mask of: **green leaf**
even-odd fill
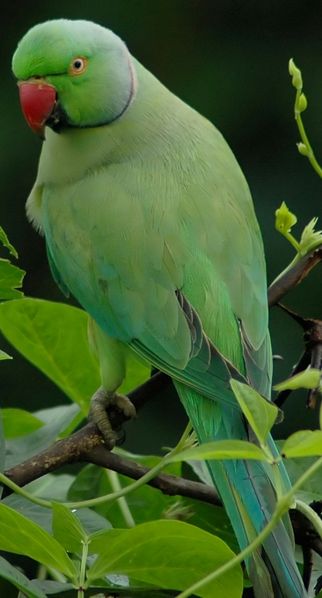
[[[81,508],[75,513],[87,535],[88,536],[94,533],[103,531],[104,530],[111,529],[111,523],[104,517],[95,512],[93,509],[85,508]]]
[[[279,409],[272,403],[263,397],[254,389],[248,385],[231,378],[230,383],[231,387],[242,410],[246,418],[261,444],[264,443],[279,413]]]
[[[9,260],[0,258],[0,301],[5,301],[13,299],[17,299],[23,296],[23,293],[17,289],[21,288],[25,272],[16,266],[12,265]]]
[[[2,350],[0,350],[0,360],[5,360],[12,359],[12,357]]]
[[[308,504],[315,500],[321,500],[322,492],[322,479],[320,470],[317,470],[317,472],[307,479],[301,487],[296,493],[296,497]],[[297,458],[287,459],[284,461],[292,486],[299,479],[316,460],[316,457],[309,457],[305,458]],[[280,451],[284,441],[277,441]]]
[[[16,250],[12,244],[10,242],[5,232],[1,226],[0,227],[0,241],[3,245],[3,246],[7,248],[12,256],[16,258],[18,258],[18,254]]]
[[[307,389],[311,389],[318,388],[321,380],[321,370],[309,367],[305,370],[298,373],[286,380],[279,383],[274,386],[274,390],[281,391],[288,389],[293,390],[301,389],[302,388]]]
[[[51,534],[52,530],[52,513],[51,509],[44,508],[17,494],[14,493],[4,498],[2,502],[9,507],[20,513],[27,518],[32,521],[50,534]],[[27,485],[25,490],[29,490],[29,485]]]
[[[120,535],[114,535],[109,532],[102,532],[99,554],[93,565],[88,569],[88,579],[93,580],[99,578],[110,572],[130,575],[139,580],[159,586],[164,589],[183,590],[215,569],[232,559],[234,554],[223,541],[194,526],[178,521],[166,521],[162,520],[143,524],[129,530],[123,530]],[[216,596],[223,598],[240,598],[243,585],[241,568],[238,566],[200,590],[199,595],[204,598],[212,598]]]
[[[69,474],[47,474],[25,486],[26,491],[32,495],[52,501],[63,501],[67,500],[67,492],[74,478]],[[51,509],[44,508],[17,494],[12,494],[5,498],[3,502],[12,508],[18,511],[39,525],[44,529],[50,533],[52,532],[52,513]],[[81,513],[85,521],[88,509],[81,509]],[[97,527],[93,529],[92,525],[88,532],[97,531]]]
[[[182,451],[176,454],[171,457],[171,462],[195,460],[224,459],[253,459],[263,461],[269,460],[264,451],[253,443],[240,440],[220,440],[207,443],[188,449]]]
[[[88,539],[88,536],[84,530],[78,518],[68,508],[61,504],[57,503],[53,503],[53,518],[52,527],[54,536],[63,547],[69,552],[81,554],[82,552],[82,543],[87,543]]]
[[[291,435],[284,443],[281,449],[281,454],[287,458],[300,457],[322,456],[322,430],[301,430]]]
[[[189,509],[189,517],[188,522],[220,538],[234,551],[238,552],[239,548],[237,540],[228,517],[223,507],[216,506],[197,500],[185,498],[181,498],[180,501],[185,507]]]
[[[13,346],[53,381],[72,400],[79,404],[85,414],[87,414],[90,397],[100,384],[100,379],[98,366],[90,351],[87,338],[87,314],[79,309],[65,304],[36,299],[27,298],[17,301],[0,304],[0,330]]]
[[[31,581],[19,570],[12,565],[6,560],[0,556],[0,577],[7,580],[22,592],[26,596],[29,598],[46,598],[46,594]],[[0,230],[1,233],[1,227]]]
[[[297,223],[297,218],[288,208],[284,200],[281,205],[275,212],[276,217],[275,224],[276,229],[283,234],[290,232],[291,228]]]
[[[300,241],[300,251],[301,255],[305,255],[313,251],[322,245],[322,231],[320,230],[316,231],[315,229],[318,219],[319,218],[315,217],[307,224],[303,230]]]
[[[22,461],[22,455],[24,460],[34,455],[48,447],[66,428],[79,412],[79,407],[75,404],[70,405],[65,405],[42,410],[35,413],[35,416],[44,421],[45,425],[37,430],[27,435],[12,439],[6,441],[6,468],[9,469]]]
[[[28,556],[42,564],[57,569],[68,577],[73,578],[76,574],[76,570],[74,565],[61,545],[51,536],[39,526],[31,521],[15,510],[3,504],[0,504],[0,550]]]
[[[42,422],[36,417],[32,414],[22,409],[14,408],[3,408],[1,412],[3,425],[4,429],[4,434],[7,439],[16,437],[28,434],[38,429],[43,426],[43,422]]]

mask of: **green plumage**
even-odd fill
[[[87,22],[62,20],[43,24],[29,31],[16,51],[13,64],[15,75],[24,80],[38,74],[55,87],[66,118],[59,134],[47,128],[36,182],[27,203],[28,216],[44,232],[54,275],[61,287],[70,290],[100,328],[98,346],[103,372],[103,383],[108,390],[115,390],[124,376],[127,346],[171,376],[201,442],[219,438],[248,438],[248,431],[228,384],[228,369],[215,351],[219,351],[263,394],[269,398],[271,379],[271,352],[267,324],[266,273],[262,242],[247,184],[234,156],[221,135],[213,125],[177,98],[127,53],[125,45],[108,30]],[[268,466],[240,461],[209,464],[211,475],[223,499],[241,546],[245,546],[266,523],[274,507],[275,495]],[[258,597],[281,596],[289,598],[306,596],[292,553],[292,543],[281,523],[264,547],[266,557],[259,552],[247,564]],[[76,55],[88,58],[88,70],[74,82],[68,72],[69,61]],[[111,346],[115,349],[112,368],[108,363]],[[50,40],[47,58],[43,39]],[[281,468],[281,476],[288,480]]]

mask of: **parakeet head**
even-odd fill
[[[89,21],[58,19],[37,25],[27,32],[18,45],[14,55],[12,64],[13,72],[18,81],[22,110],[28,123],[34,131],[42,135],[45,125],[58,132],[67,127],[94,127],[108,124],[121,117],[130,105],[135,95],[136,87],[135,71],[130,54],[121,39],[108,29]]]

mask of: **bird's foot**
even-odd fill
[[[123,432],[119,429],[117,430],[113,429],[110,418],[109,413],[114,409],[124,415],[126,419],[133,419],[136,415],[136,411],[132,402],[124,395],[118,394],[114,392],[107,392],[104,388],[100,387],[94,394],[91,399],[91,404],[88,419],[95,423],[103,437],[104,442],[109,449],[112,449],[118,442],[124,438]]]

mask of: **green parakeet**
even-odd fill
[[[131,351],[171,376],[200,442],[218,439],[249,439],[251,434],[229,386],[229,375],[245,377],[262,395],[269,397],[271,384],[271,351],[268,327],[265,262],[261,237],[248,186],[235,158],[222,136],[213,125],[169,91],[131,55],[123,41],[108,29],[87,21],[59,19],[34,26],[21,40],[13,58],[13,71],[18,80],[22,109],[30,126],[44,137],[37,178],[27,202],[28,217],[45,236],[49,260],[54,277],[62,289],[73,294],[92,319],[92,338],[100,359],[103,390],[109,398],[114,396],[125,375],[127,356]],[[237,460],[208,463],[209,472],[221,496],[242,549],[254,539],[270,519],[276,503],[272,469],[267,463]],[[305,597],[306,593],[294,559],[289,520],[285,518],[246,564],[257,598],[281,597],[290,598]],[[278,472],[285,489],[290,481],[281,465]]]

